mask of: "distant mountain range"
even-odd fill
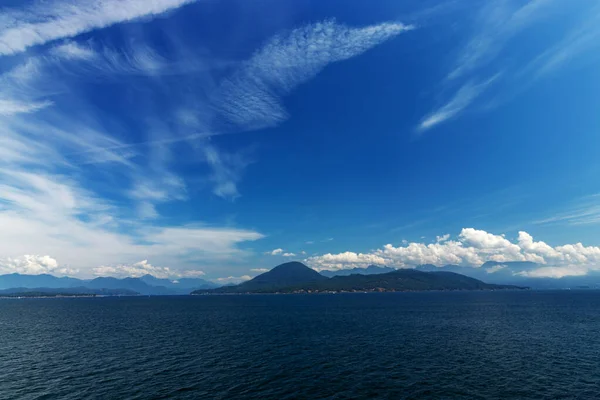
[[[98,292],[104,290],[110,291],[114,290],[131,293],[138,293],[144,295],[174,295],[189,294],[192,290],[217,288],[219,286],[211,282],[197,278],[186,278],[175,281],[156,278],[150,275],[146,275],[139,278],[127,278],[121,279],[110,277],[101,277],[90,280],[83,280],[75,278],[65,277],[56,277],[48,274],[34,275],[25,275],[15,274],[0,275],[0,290],[12,289],[16,288],[23,289],[60,289],[65,293],[74,288],[85,289]]]
[[[389,267],[382,267],[371,265],[365,268],[359,268],[336,270],[323,270],[319,272],[322,275],[327,277],[340,276],[346,276],[354,274],[366,275],[379,274],[391,272],[395,271],[396,269]]]
[[[34,290],[50,293],[72,293],[76,290],[80,294],[124,295],[128,294],[155,295],[184,295],[194,291],[218,293],[245,293],[299,290],[353,290],[377,287],[387,290],[423,290],[413,282],[404,286],[398,284],[398,279],[412,279],[418,276],[431,284],[423,287],[437,287],[431,275],[426,278],[422,275],[410,275],[412,271],[423,273],[449,272],[471,278],[485,284],[509,285],[539,289],[572,289],[589,288],[600,289],[600,272],[591,272],[584,276],[574,276],[559,278],[549,278],[529,277],[528,273],[544,266],[529,262],[499,262],[489,261],[478,267],[452,265],[438,266],[428,264],[420,265],[413,269],[398,269],[375,266],[334,271],[323,270],[319,273],[299,262],[286,263],[239,285],[222,286],[200,278],[183,278],[176,281],[158,278],[148,275],[137,278],[127,278],[101,277],[89,280],[66,277],[56,277],[48,274],[34,275],[12,274],[0,275],[0,293],[30,292]],[[394,283],[387,282],[390,277]],[[338,278],[353,278],[340,280]]]
[[[10,297],[23,296],[28,297],[44,295],[46,297],[53,295],[87,295],[122,296],[138,295],[139,293],[131,290],[123,289],[92,289],[85,287],[57,288],[46,288],[48,287],[32,288],[19,287],[15,288],[0,290],[0,297],[6,296]]]
[[[267,272],[239,285],[219,288],[210,290],[197,290],[191,294],[259,293],[307,293],[320,292],[407,291],[446,290],[481,290],[520,289],[523,287],[489,284],[476,279],[452,272],[438,271],[425,272],[414,269],[402,269],[380,274],[372,274],[368,275],[356,274],[327,278],[299,262],[290,262],[278,266]]]
[[[415,269],[422,272],[454,272],[489,283],[508,285],[526,286],[536,289],[565,289],[588,288],[600,288],[600,273],[591,272],[584,276],[571,276],[560,278],[544,278],[527,276],[529,272],[545,266],[530,262],[505,262],[489,261],[479,266],[463,266],[453,265],[437,266],[430,264],[419,265]],[[322,275],[330,277],[337,276],[345,276],[353,274],[361,274],[365,275],[391,272],[396,270],[388,267],[370,266],[364,269],[357,268],[337,271],[320,271]]]
[[[564,289],[587,288],[600,288],[600,274],[591,272],[584,276],[570,276],[559,278],[535,277],[528,276],[529,272],[545,266],[530,262],[501,262],[489,261],[478,267],[447,265],[439,267],[428,264],[418,266],[416,269],[420,271],[445,271],[458,273],[490,283],[526,286],[536,289]]]

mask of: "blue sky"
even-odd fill
[[[134,0],[20,2],[4,0],[0,16],[0,271],[93,277],[98,275],[135,276],[145,273],[172,278],[198,276],[223,282],[244,280],[286,260],[302,260],[316,269],[355,268],[373,264],[410,267],[423,263],[479,266],[483,261],[535,261],[541,266],[536,276],[583,275],[600,267],[600,182],[598,95],[600,87],[600,7],[593,1],[530,0],[442,1],[274,0],[248,1]]]

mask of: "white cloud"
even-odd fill
[[[231,276],[218,278],[214,280],[216,283],[225,284],[237,284],[252,279],[252,277],[248,275],[245,275],[241,276]]]
[[[451,69],[442,83],[443,91],[453,93],[445,103],[424,117],[418,125],[417,130],[422,132],[458,116],[473,105],[477,99],[481,96],[500,75],[500,71],[504,71],[505,65],[498,63],[502,53],[512,40],[548,15],[552,5],[560,3],[554,0],[533,0],[526,2],[499,0],[484,1],[480,9],[476,11],[472,31],[465,45],[461,47]],[[490,66],[498,71],[492,78],[482,82],[480,76],[490,74]]]
[[[263,235],[249,230],[192,225],[172,227],[166,226],[150,226],[130,221],[119,216],[121,210],[107,201],[102,200],[78,186],[77,182],[58,175],[43,175],[0,168],[1,183],[0,188],[0,226],[11,227],[11,230],[0,230],[0,255],[15,257],[24,254],[48,254],[63,265],[77,265],[82,275],[92,274],[93,267],[134,263],[143,258],[150,258],[161,264],[172,264],[183,270],[189,257],[201,260],[215,260],[239,257],[243,252],[236,247],[239,243],[260,239]],[[120,232],[119,228],[127,228],[127,233]]]
[[[91,48],[84,46],[72,41],[68,41],[51,49],[51,53],[55,55],[60,58],[68,59],[85,60],[90,60],[96,58],[97,55]]]
[[[486,269],[486,271],[488,274],[492,274],[502,270],[506,268],[506,265],[501,265],[499,264]]]
[[[554,212],[552,217],[534,221],[534,223],[542,225],[551,224],[558,224],[560,223],[570,225],[588,225],[600,223],[600,206],[598,202],[600,199],[600,194],[592,194],[584,197],[576,201],[568,207],[568,211],[564,212]]]
[[[435,110],[425,117],[421,122],[419,126],[419,131],[424,131],[431,128],[456,116],[462,112],[466,108],[488,88],[498,77],[497,75],[481,83],[476,83],[470,81],[463,85],[446,104]]]
[[[267,272],[270,270],[266,268],[253,268],[255,269],[250,269],[251,272],[257,272],[262,273]]]
[[[518,275],[533,278],[554,278],[556,279],[571,276],[586,276],[589,270],[586,266],[567,266],[565,267],[543,267],[539,268],[529,271],[522,271],[516,274]]]
[[[0,274],[6,274],[17,273],[29,275],[49,274],[60,275],[69,275],[76,274],[78,270],[62,266],[60,266],[57,260],[49,256],[29,255],[24,255],[24,256],[12,258],[0,259]]]
[[[287,253],[283,253],[282,256],[285,257],[295,257],[296,255],[295,253],[289,252],[285,252]]]
[[[465,266],[478,267],[488,260],[502,263],[514,261],[527,261],[541,264],[540,270],[527,271],[528,276],[544,275],[557,277],[562,274],[583,274],[589,270],[600,270],[600,246],[585,246],[580,243],[552,247],[542,241],[536,242],[527,232],[519,232],[517,242],[512,242],[503,235],[498,235],[471,228],[463,228],[456,241],[450,240],[428,244],[422,243],[407,243],[398,247],[388,244],[368,254],[349,252],[309,257],[306,262],[315,269],[342,269],[359,267],[363,268],[370,264],[385,265],[400,268],[410,268],[423,264],[433,264],[439,266],[450,264]],[[487,273],[495,273],[501,269],[503,265],[488,268]]]
[[[295,29],[288,34],[275,36],[263,48],[258,51],[231,77],[223,82],[218,92],[213,95],[215,107],[226,120],[243,129],[258,129],[277,125],[289,117],[281,101],[281,97],[314,77],[329,64],[354,57],[413,27],[398,23],[386,23],[359,28],[351,28],[332,21],[324,21]]]
[[[174,279],[198,277],[203,276],[205,272],[198,270],[173,270],[168,267],[160,267],[151,265],[146,259],[145,260],[128,265],[102,266],[93,268],[93,274],[96,276],[127,277],[141,277],[145,275],[151,275],[157,278],[166,279]]]
[[[582,21],[578,22],[560,41],[546,50],[530,63],[526,70],[531,70],[538,77],[545,76],[563,67],[571,62],[578,57],[598,50],[600,38],[600,7],[597,6],[587,12]]]
[[[556,250],[542,241],[534,242],[533,237],[526,232],[520,231],[518,235],[518,246],[525,252],[532,255],[531,260],[540,263],[560,261],[563,257],[560,252]]]
[[[271,251],[266,252],[265,254],[270,255],[279,255],[283,253],[284,251],[283,249],[279,248],[278,248]]]
[[[125,60],[132,69],[145,67],[151,76],[157,58],[150,51],[122,52],[118,61],[110,62],[111,51],[94,52],[91,46],[67,42],[51,49],[47,54],[26,59],[24,63],[0,75],[0,167],[0,226],[12,227],[0,231],[0,258],[14,260],[25,254],[47,254],[61,265],[53,273],[77,274],[83,277],[93,276],[95,268],[132,268],[140,260],[148,259],[159,265],[169,265],[172,271],[191,271],[200,262],[205,265],[215,266],[224,260],[239,259],[248,253],[238,247],[243,243],[264,237],[259,233],[251,230],[207,226],[198,222],[176,227],[162,224],[158,220],[150,224],[138,218],[158,218],[157,203],[186,199],[186,183],[168,169],[170,153],[166,147],[180,137],[173,138],[172,131],[158,127],[167,134],[143,143],[144,148],[122,141],[128,134],[121,121],[100,113],[83,98],[68,90],[74,71],[92,79],[103,76],[97,72],[112,73],[110,66]],[[23,264],[13,262],[3,264],[6,272],[25,270]],[[58,92],[56,103],[42,112],[35,104],[49,104]],[[68,108],[59,102],[69,97]],[[77,271],[62,266],[77,266]]]
[[[52,102],[48,101],[36,102],[22,102],[17,100],[9,99],[0,99],[0,116],[9,116],[24,113],[24,114],[33,113],[40,110],[52,105]]]
[[[237,182],[240,180],[242,172],[249,163],[241,154],[228,154],[218,150],[215,146],[205,142],[202,147],[207,162],[213,171],[210,176],[210,180],[214,183],[213,193],[220,197],[234,199],[240,196],[237,188]]]
[[[436,236],[436,241],[437,243],[441,243],[449,240],[450,236],[450,234],[446,234],[441,236]],[[403,243],[405,242],[403,239]]]
[[[454,69],[448,75],[448,79],[456,79],[481,67],[493,61],[498,56],[509,40],[541,19],[549,5],[553,4],[555,0],[533,0],[526,2],[513,2],[501,0],[491,0],[484,3],[483,7],[479,11],[476,18],[476,24],[473,34],[458,56]]]
[[[105,0],[100,2],[65,0],[57,0],[48,2],[38,2],[24,10],[3,9],[3,23],[0,27],[0,54],[7,55],[21,52],[32,46],[46,43],[57,39],[73,37],[95,29],[107,27],[118,23],[131,21],[143,17],[155,16],[192,2],[193,0]]]
[[[356,268],[365,268],[370,265],[385,265],[386,261],[384,258],[374,254],[366,254],[350,252],[346,252],[338,254],[330,254],[330,253],[320,256],[311,257],[306,260],[309,265],[314,269],[318,271],[325,270],[336,270]]]

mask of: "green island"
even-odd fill
[[[235,286],[226,286],[214,289],[193,290],[192,295],[221,294],[249,294],[254,293],[293,294],[373,292],[445,291],[482,290],[523,290],[529,288],[519,286],[490,284],[457,273],[443,271],[425,272],[412,269],[403,269],[381,274],[365,275],[355,274],[344,276],[325,277],[314,270],[299,262],[290,262],[278,266],[248,281]]]

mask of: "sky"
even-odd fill
[[[600,270],[600,112],[600,4],[593,0],[570,2],[555,0],[319,0],[178,0],[26,1],[4,0],[0,4],[0,273],[54,274],[79,277],[152,275],[163,278],[201,277],[223,283],[244,281],[285,261],[299,260],[318,270],[365,267],[371,264],[407,268],[426,263],[478,267],[486,261],[533,261],[540,266],[531,276],[560,278]]]

